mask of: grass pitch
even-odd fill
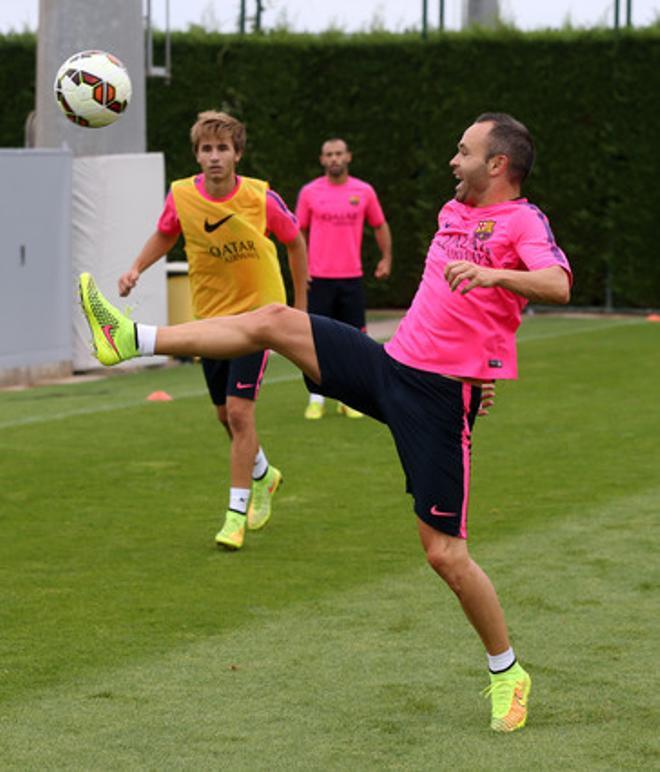
[[[0,393],[0,625],[0,769],[410,769],[650,769],[658,766],[657,601],[657,533],[660,498],[659,326],[637,319],[582,319],[534,317],[526,320],[520,334],[521,380],[499,386],[496,407],[475,429],[470,534],[473,554],[493,578],[503,603],[517,651],[534,678],[527,729],[505,738],[488,731],[488,704],[478,696],[487,679],[482,649],[449,592],[424,564],[393,444],[385,428],[370,420],[352,421],[329,413],[320,423],[301,420],[306,394],[298,375],[284,360],[273,358],[258,409],[261,440],[270,458],[286,474],[271,523],[238,553],[219,552],[212,544],[227,496],[227,443],[210,407],[197,366],[150,371],[96,381]],[[172,403],[146,403],[145,396],[158,388],[173,394]]]

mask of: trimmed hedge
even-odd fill
[[[29,113],[35,108],[36,96],[35,82],[36,78],[36,40],[33,34],[18,34],[0,35],[0,92],[3,104],[0,113],[0,147],[22,147],[24,143],[24,126]]]
[[[454,181],[446,165],[464,128],[482,111],[499,110],[512,113],[528,125],[537,141],[538,162],[524,192],[549,215],[557,238],[575,268],[574,304],[599,307],[606,302],[608,284],[614,306],[648,308],[660,306],[660,263],[654,253],[656,221],[660,216],[660,191],[655,183],[660,120],[656,104],[660,86],[660,29],[617,32],[607,30],[522,33],[507,29],[440,34],[423,41],[416,35],[274,35],[244,37],[194,32],[173,35],[173,76],[170,83],[155,79],[148,83],[149,148],[166,154],[168,179],[191,174],[195,167],[186,132],[198,111],[219,106],[244,120],[248,127],[248,149],[240,167],[243,173],[267,178],[293,208],[300,185],[321,173],[318,161],[320,143],[329,136],[346,137],[355,155],[350,171],[375,186],[393,231],[395,270],[388,284],[367,280],[368,302],[371,307],[408,305],[418,281],[439,206],[453,195]],[[13,108],[0,116],[0,142],[20,145],[24,116],[31,107],[32,84],[12,94]],[[8,72],[34,57],[23,35],[0,39],[0,83],[6,86],[17,79]],[[369,231],[365,238],[365,262],[373,267],[379,254]]]

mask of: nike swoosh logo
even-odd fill
[[[525,703],[524,688],[521,686],[517,685],[514,691],[514,696],[517,701],[521,707],[525,707]]]
[[[204,226],[204,230],[208,233],[212,233],[218,228],[235,215],[230,214],[215,223],[209,223],[207,218],[205,219]]]
[[[236,383],[236,388],[240,390],[252,388],[254,384],[247,383],[243,383],[239,381],[239,382]]]
[[[119,355],[119,352],[111,334],[111,330],[113,329],[112,325],[102,325],[101,329],[107,341],[111,346],[115,352]]]
[[[435,516],[442,517],[455,517],[457,513],[453,512],[440,511],[435,505],[430,508],[430,514]]]

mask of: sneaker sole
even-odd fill
[[[226,541],[216,538],[215,541],[216,547],[224,549],[230,551],[236,551],[242,548],[243,545],[238,545],[234,543]]]

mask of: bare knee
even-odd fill
[[[260,344],[260,348],[268,348],[272,347],[276,344],[278,335],[285,330],[287,322],[291,314],[299,313],[288,306],[278,303],[271,303],[251,313],[251,333],[255,341]]]
[[[425,547],[427,561],[436,573],[446,582],[453,592],[460,596],[464,578],[470,569],[471,561],[466,549],[456,549],[452,542],[456,541],[451,537],[446,537],[445,540],[436,540]]]
[[[229,398],[226,409],[228,431],[232,437],[244,435],[254,429],[254,401],[239,398],[233,399]]]
[[[224,428],[231,439],[231,431],[228,419],[226,405],[217,405],[216,408],[217,414],[217,418],[219,422]]]

